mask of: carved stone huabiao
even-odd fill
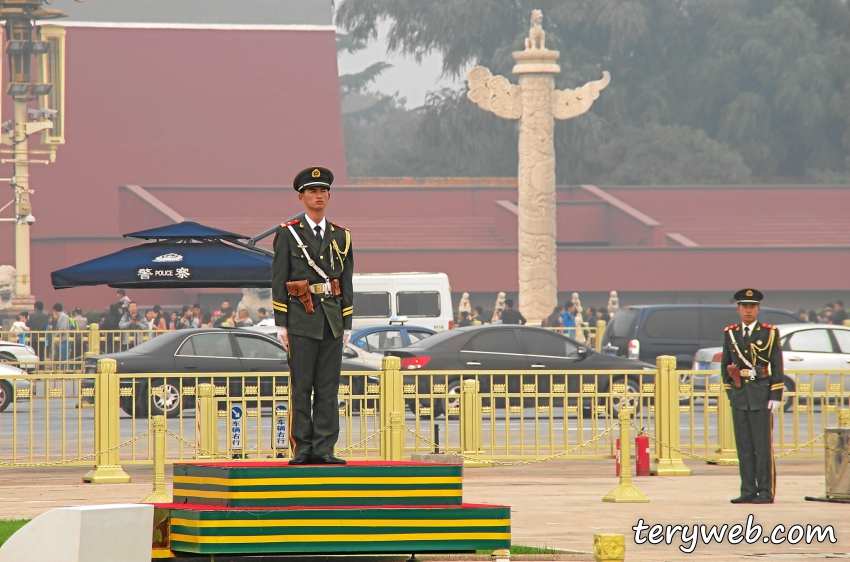
[[[545,49],[545,33],[542,28],[542,11],[533,10],[530,31],[523,51],[513,52],[516,63],[512,71],[519,76],[519,85],[511,84],[505,77],[495,76],[485,67],[476,67],[469,71],[467,97],[481,108],[505,119],[520,119],[518,184],[519,260],[519,308],[530,323],[537,323],[550,314],[557,302],[556,231],[554,119],[568,119],[585,113],[610,81],[610,73],[603,71],[603,78],[575,89],[555,90],[553,75],[561,72],[557,61],[560,52]]]
[[[15,294],[16,282],[16,271],[15,267],[8,265],[0,265],[0,309],[6,309],[11,307],[13,298]]]

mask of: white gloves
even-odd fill
[[[349,342],[351,334],[351,330],[350,329],[346,329],[345,331],[344,329],[343,340],[343,349]]]
[[[281,343],[288,352],[289,350],[289,344],[287,327],[277,326],[278,338]]]
[[[767,406],[769,410],[771,413],[775,413],[779,411],[781,405],[781,401],[773,400],[769,400]]]

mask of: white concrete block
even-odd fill
[[[0,549],[0,561],[5,562],[150,562],[152,546],[153,506],[140,504],[114,504],[77,507],[58,508],[38,516],[15,533]]]

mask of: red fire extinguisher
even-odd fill
[[[642,429],[635,439],[636,461],[636,476],[650,476],[650,465],[649,442],[649,438]]]

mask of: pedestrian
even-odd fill
[[[484,314],[483,308],[480,306],[476,306],[470,319],[470,325],[477,326],[483,324],[483,320]]]
[[[204,313],[203,316],[200,328],[213,328],[212,314],[210,313]]]
[[[11,332],[18,333],[17,342],[21,344],[27,344],[25,331],[29,333],[30,329],[26,322],[27,318],[27,312],[22,312],[17,315],[16,321],[12,324],[11,328]]]
[[[304,213],[278,227],[274,242],[275,255],[272,266],[272,298],[279,340],[289,354],[290,382],[290,441],[295,456],[288,462],[293,465],[316,464],[344,465],[346,461],[334,456],[334,448],[339,436],[338,397],[342,352],[350,337],[353,314],[353,253],[350,231],[326,219],[326,208],[331,197],[330,189],[334,175],[328,168],[316,167],[303,170],[295,176],[293,186],[305,208]]]
[[[562,327],[561,319],[559,313],[561,308],[556,306],[551,314],[546,318],[542,321],[541,326],[551,328]]]
[[[803,307],[796,312],[796,315],[800,318],[802,322],[808,322],[810,321],[809,317],[809,314]]]
[[[138,304],[134,301],[130,301],[127,306],[126,310],[119,324],[119,329],[130,331],[122,333],[121,343],[122,345],[122,351],[129,349],[142,342],[143,336],[143,332],[150,329],[150,325],[144,316],[138,312]]]
[[[832,324],[832,317],[834,310],[832,303],[828,303],[824,305],[824,311],[822,315],[822,322],[826,324]]]
[[[464,310],[459,313],[458,328],[467,327],[471,325],[470,315],[469,312]]]
[[[732,418],[741,479],[740,496],[730,501],[734,503],[773,503],[775,498],[775,469],[772,445],[772,413],[777,411],[782,403],[783,381],[783,361],[779,331],[776,327],[759,322],[758,316],[764,295],[758,290],[749,288],[738,291],[734,296],[741,322],[725,329],[721,366],[723,383],[732,408]]]
[[[258,324],[262,322],[267,319],[267,310],[263,307],[257,308]]]
[[[152,329],[156,331],[164,331],[168,330],[168,325],[165,313],[163,311],[161,306],[158,304],[153,307],[154,316],[152,325]],[[155,337],[156,333],[153,334]]]
[[[53,360],[62,362],[67,361],[68,353],[68,333],[71,329],[70,317],[64,312],[62,303],[56,303],[53,307],[53,317],[52,330],[58,332],[53,338],[52,342],[53,350]],[[56,368],[59,370],[63,370],[68,366],[61,362]]]
[[[76,328],[82,331],[88,329],[88,321],[87,317],[83,315],[83,312],[81,308],[78,307],[73,310],[73,319],[76,323]]]
[[[199,327],[194,318],[193,311],[188,305],[184,305],[182,309],[182,316],[178,319],[176,328],[174,329],[179,330],[190,329]]]
[[[214,327],[225,328],[231,328],[235,327],[234,310],[229,308],[222,312],[222,314],[214,325]]]
[[[561,307],[559,315],[561,319],[562,325],[565,329],[564,334],[571,338],[575,338],[575,310],[576,308],[574,302],[568,301]]]
[[[812,323],[821,323],[821,319],[816,310],[810,310],[808,314],[808,321]]]
[[[180,320],[180,316],[176,311],[172,311],[170,317],[170,330],[174,331],[178,329],[178,324]]]
[[[848,319],[847,314],[844,308],[843,301],[839,300],[836,300],[833,305],[833,309],[832,319],[831,323],[835,325],[843,325],[846,320]]]
[[[496,309],[493,313],[492,318],[490,323],[493,324],[502,324],[502,310],[498,309]]]
[[[505,308],[501,315],[502,324],[515,324],[524,325],[527,321],[521,313],[513,308],[514,303],[512,299],[505,299]]]
[[[247,309],[244,308],[239,310],[238,316],[235,323],[235,327],[249,327],[254,325],[254,324],[248,313]]]
[[[32,333],[31,336],[32,345],[41,361],[45,361],[46,341],[46,334],[49,318],[47,314],[43,312],[44,306],[43,301],[38,301],[34,303],[35,310],[30,316],[27,323]]]
[[[118,299],[117,303],[122,314],[125,312],[127,307],[132,300],[126,295],[126,291],[122,288],[116,290],[116,295]]]
[[[194,319],[197,326],[201,325],[203,318],[203,310],[200,304],[196,303],[192,308],[193,319]]]

